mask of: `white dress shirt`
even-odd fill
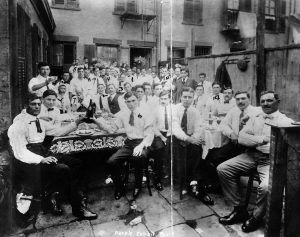
[[[90,75],[89,79],[85,78],[87,85],[87,94],[91,96],[96,95],[97,93],[97,88],[98,84],[102,84],[105,85],[105,84],[102,78],[100,77],[98,77],[94,75]]]
[[[211,96],[213,92],[212,86],[212,82],[210,81],[204,80],[202,84],[202,85],[204,89],[204,94],[209,95],[207,96]]]
[[[230,138],[230,136],[233,132],[236,136],[237,135],[239,134],[239,130],[240,120],[241,110],[236,106],[233,108],[232,108],[222,120],[219,127],[220,130],[225,136]],[[255,107],[251,105],[249,105],[244,111],[244,116],[249,116],[249,118],[255,117],[257,115],[262,112],[261,107]]]
[[[233,98],[227,103],[224,102],[226,101],[221,102],[217,104],[214,111],[212,111],[212,114],[216,116],[225,116],[228,112],[231,109],[236,106],[236,102],[235,98]]]
[[[129,123],[131,112],[128,108],[122,110],[118,112],[115,116],[117,119],[117,124],[118,128],[123,128],[129,140],[138,139],[143,139],[142,144],[146,147],[150,146],[152,143],[154,136],[153,121],[153,117],[149,112],[144,109],[140,107],[137,107],[134,111],[134,126],[131,126]]]
[[[199,112],[202,118],[204,118],[204,116],[206,109],[205,111],[206,107],[206,103],[208,98],[208,96],[204,94],[200,96],[196,96],[196,94],[194,98],[194,103],[193,103],[195,107]]]
[[[96,111],[101,111],[100,104],[100,96],[102,97],[102,101],[103,109],[101,110],[105,110],[109,111],[108,101],[107,99],[108,95],[104,94],[106,95],[95,94],[97,95],[95,95],[91,97],[93,102],[96,104]]]
[[[42,97],[43,93],[48,89],[54,89],[54,85],[51,83],[50,82],[47,86],[43,86],[43,87],[39,89],[34,91],[32,88],[33,88],[33,86],[43,83],[48,79],[48,77],[46,78],[42,76],[39,74],[38,76],[33,78],[29,81],[28,88],[30,93],[35,94],[40,97]]]
[[[67,92],[63,95],[59,94],[57,96],[56,107],[60,109],[61,110],[69,111],[71,106],[69,95]]]
[[[60,111],[56,106],[52,108],[54,109],[50,111],[48,111],[48,109],[43,103],[41,106],[41,110],[39,115],[37,116],[40,117],[49,117],[53,119],[52,123],[53,122],[54,123],[55,121],[59,121],[60,119]]]
[[[188,135],[196,138],[200,138],[203,135],[201,126],[203,123],[200,114],[194,107],[190,106],[187,111],[187,134],[183,131],[181,127],[181,123],[185,108],[181,103],[174,105],[172,121],[173,130],[173,133],[177,139],[185,141],[187,139]]]
[[[255,147],[259,151],[266,154],[270,154],[270,143],[271,130],[271,126],[265,123],[271,123],[278,126],[289,126],[294,121],[278,111],[268,115],[262,112],[256,116],[250,119],[243,129],[241,131],[238,140],[239,143],[248,147]],[[264,140],[268,140],[269,142],[263,143]]]
[[[63,127],[56,125],[56,126],[42,120],[39,120],[42,132],[38,134],[35,120],[36,122],[36,117],[29,114],[26,112],[18,115],[14,120],[13,124],[9,127],[8,132],[9,141],[13,151],[15,158],[23,162],[30,164],[39,164],[43,157],[32,152],[27,149],[26,145],[30,143],[40,143],[44,141],[45,135],[54,136],[62,136],[74,131],[77,127],[75,123],[71,123],[70,125],[62,126]]]
[[[224,103],[224,97],[222,93],[219,93],[219,100],[215,99],[214,100],[215,95],[212,95],[208,97],[206,104],[206,113],[207,115],[210,111],[211,112],[215,111],[217,106],[220,104]]]
[[[160,136],[161,134],[161,132],[167,132],[167,136],[169,136],[171,135],[172,121],[172,116],[173,106],[172,104],[168,104],[170,105],[166,106],[167,113],[168,129],[167,131],[165,128],[165,107],[161,105],[155,108],[154,117],[154,132],[155,136]]]
[[[81,95],[85,96],[87,95],[89,86],[87,82],[87,79],[83,78],[82,79],[74,78],[73,78],[70,83],[70,90],[73,95],[78,95],[83,94]]]

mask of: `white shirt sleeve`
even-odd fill
[[[26,126],[21,122],[17,122],[12,125],[11,126],[8,131],[8,135],[9,139],[14,155],[15,158],[25,163],[32,164],[39,164],[44,157],[43,157],[32,152],[28,150],[26,146],[28,142],[26,138]]]

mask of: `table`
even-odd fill
[[[228,142],[228,138],[222,134],[222,133],[219,128],[219,126],[210,126],[208,125],[204,127],[204,135],[205,145],[202,146],[203,151],[202,156],[202,158],[205,159],[210,149],[217,148],[219,148],[226,144]]]
[[[270,158],[270,174],[268,190],[269,190],[269,194],[267,200],[265,236],[270,237],[277,237],[281,236],[280,231],[282,222],[283,198],[285,198],[284,217],[284,236],[286,237],[299,236],[300,230],[300,171],[300,126],[280,127],[270,124],[272,128],[271,133]]]
[[[50,151],[54,153],[71,154],[88,151],[95,151],[111,149],[117,149],[123,146],[126,138],[126,134],[122,133],[107,134],[102,132],[96,132],[91,135],[77,135],[73,133],[69,135],[61,137],[55,137],[52,142],[50,149]]]

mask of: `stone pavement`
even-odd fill
[[[104,186],[90,191],[89,200],[89,207],[99,215],[98,219],[90,221],[82,220],[81,221],[72,216],[70,205],[63,205],[65,213],[63,216],[55,217],[49,214],[39,214],[35,230],[32,225],[24,229],[15,229],[13,236],[22,236],[37,237],[41,236],[58,237],[62,236],[69,237],[109,237],[126,236],[140,237],[138,236],[179,237],[185,236],[192,237],[237,237],[241,236],[254,237],[263,236],[263,228],[250,234],[246,234],[241,231],[241,225],[223,226],[218,223],[218,216],[226,214],[230,211],[224,202],[222,196],[212,195],[215,201],[215,205],[210,207],[191,197],[185,196],[183,200],[179,200],[179,196],[176,190],[172,192],[173,200],[173,205],[171,205],[171,187],[166,187],[162,192],[158,192],[152,188],[153,196],[149,196],[147,189],[143,188],[142,192],[136,202],[138,210],[144,211],[142,222],[134,226],[126,225],[120,216],[126,214],[130,210],[131,190],[128,190],[127,195],[116,202],[113,197],[113,186]]]

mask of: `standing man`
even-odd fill
[[[33,78],[29,81],[28,88],[30,93],[36,94],[37,96],[42,97],[44,91],[45,91],[48,89],[53,89],[55,85],[51,84],[56,80],[52,77],[49,77],[50,72],[50,68],[48,63],[44,62],[40,62],[38,65],[38,68],[39,74],[37,77]]]
[[[154,135],[153,130],[153,121],[149,113],[142,108],[138,106],[138,101],[136,95],[130,92],[127,92],[124,97],[128,109],[121,110],[120,112],[115,115],[118,120],[118,127],[124,129],[128,139],[125,140],[125,145],[109,158],[107,162],[110,168],[112,176],[115,186],[115,193],[114,195],[116,200],[120,199],[124,194],[124,185],[121,179],[121,174],[122,166],[124,162],[130,159],[133,164],[135,168],[135,186],[133,194],[133,198],[137,198],[141,190],[142,184],[142,169],[146,167],[149,151],[148,147],[152,144]]]
[[[199,112],[192,106],[194,95],[194,89],[187,87],[183,87],[181,93],[181,102],[174,107],[173,122],[174,146],[174,155],[175,171],[177,178],[179,178],[180,182],[184,182],[184,185],[188,190],[191,189],[191,194],[200,200],[205,204],[209,205],[213,205],[213,201],[197,182],[201,179],[200,175],[202,166],[203,166],[202,154],[203,134],[201,126],[202,122]],[[201,190],[197,190],[200,186]]]
[[[237,223],[243,222],[242,229],[245,232],[252,232],[259,228],[266,211],[266,199],[268,192],[269,175],[270,165],[269,152],[270,154],[270,145],[271,127],[266,123],[272,123],[281,126],[292,125],[290,124],[294,121],[278,111],[279,102],[280,102],[278,95],[272,91],[266,91],[261,94],[260,100],[260,104],[262,108],[262,112],[253,118],[250,118],[248,122],[239,134],[238,139],[239,144],[243,145],[247,148],[245,152],[221,164],[217,168],[218,174],[224,195],[230,202],[234,208],[232,212],[229,215],[219,218],[219,222],[224,225],[231,225]],[[256,168],[259,175],[260,181],[257,191],[256,206],[251,217],[243,205],[242,206],[239,190],[239,177],[247,173]]]
[[[205,93],[208,97],[209,96],[213,93],[212,88],[212,82],[207,80],[206,75],[205,73],[200,73],[199,76],[200,82],[202,85],[204,89],[204,95]]]
[[[194,91],[198,83],[193,79],[189,78],[189,69],[187,68],[181,70],[181,78],[176,80],[175,84],[174,97],[175,103],[180,103],[180,100],[182,93],[181,93],[183,88],[186,87],[191,87]]]
[[[80,122],[80,119],[69,125],[63,126],[55,126],[38,119],[41,108],[41,99],[35,94],[29,96],[28,102],[28,106],[25,113],[19,114],[14,120],[8,131],[9,140],[13,151],[14,157],[13,161],[16,172],[20,177],[24,186],[23,194],[33,197],[39,198],[42,192],[46,192],[46,198],[53,214],[62,215],[62,210],[58,202],[57,198],[60,193],[66,193],[72,207],[72,211],[74,216],[84,219],[97,219],[97,214],[87,210],[82,189],[82,179],[83,181],[81,161],[78,159],[64,155],[52,154],[43,143],[46,135],[53,136],[60,136],[65,135],[75,130]]]
[[[224,103],[224,98],[222,93],[221,92],[221,88],[219,83],[218,82],[214,82],[213,84],[212,82],[212,88],[213,92],[207,100],[206,105],[206,113],[205,115],[207,119],[209,113],[213,113],[219,105],[220,104]]]

